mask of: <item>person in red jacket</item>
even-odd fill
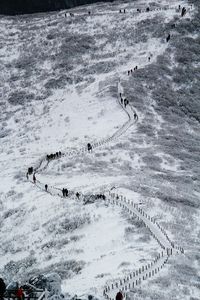
[[[21,286],[20,289],[19,287],[16,293],[16,296],[18,300],[24,300],[25,296],[24,297],[24,292],[22,288]]]
[[[116,296],[116,300],[123,300],[123,295],[121,291],[119,291]]]

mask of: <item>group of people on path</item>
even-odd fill
[[[135,66],[134,69],[132,69],[128,70],[128,76],[134,72],[132,71],[136,71],[138,68],[138,66]]]
[[[121,9],[120,8],[119,13],[126,13],[126,10],[124,8],[123,10]]]
[[[63,188],[62,191],[63,198],[64,197],[68,197],[69,192],[67,188]]]
[[[127,99],[122,97],[122,93],[119,94],[120,98],[120,101],[123,106],[124,104],[125,109],[126,107],[129,103],[129,99],[128,101]]]
[[[62,154],[61,151],[59,151],[53,154],[47,155],[46,156],[47,161],[52,160],[58,158],[60,158]]]

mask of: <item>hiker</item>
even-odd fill
[[[166,42],[170,42],[169,41],[171,37],[169,33],[166,39]]]
[[[6,290],[6,286],[4,281],[1,277],[0,279],[0,299],[4,299],[4,294]]]
[[[178,8],[179,12],[181,8],[181,5],[179,5]]]
[[[78,199],[79,200],[80,195],[77,191],[76,196]]]
[[[137,120],[138,118],[137,114],[135,112],[134,114],[134,119]]]
[[[186,9],[187,8],[183,7],[181,13],[181,17],[183,17],[186,13]]]
[[[130,71],[128,69],[128,77],[130,75]]]
[[[123,300],[123,295],[121,291],[119,291],[116,296],[116,300]]]
[[[138,11],[140,14],[141,10],[142,9],[137,9],[137,13]]]
[[[66,187],[65,192],[65,197],[68,197],[68,189]]]
[[[64,198],[65,196],[65,189],[63,187],[62,192]]]
[[[133,71],[133,70],[131,69],[130,71],[132,75]]]
[[[136,71],[138,68],[138,66],[136,66],[135,69]]]
[[[121,103],[123,106],[123,98],[121,96]]]
[[[92,152],[92,145],[89,143],[87,144],[88,152]]]
[[[26,175],[27,181],[29,179],[29,175],[27,171]]]
[[[126,13],[126,10],[124,8],[124,13]]]
[[[122,13],[121,9],[120,8],[119,13]]]
[[[150,8],[148,6],[146,9],[146,12],[149,12],[150,10]]]
[[[36,182],[36,177],[34,172],[33,177],[33,181],[35,185]]]
[[[47,193],[48,186],[49,185],[45,184],[45,190]]]
[[[25,298],[24,292],[22,287],[18,288],[18,289],[16,293],[16,296],[18,300],[24,300]]]
[[[28,173],[30,176],[33,172],[33,167],[29,167],[28,169]]]
[[[88,11],[88,15],[92,14],[90,13],[92,12]]]
[[[148,60],[150,63],[151,58],[149,55]]]
[[[61,158],[61,151],[58,152],[58,153]]]

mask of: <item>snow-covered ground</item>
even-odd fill
[[[58,272],[62,279],[62,288],[64,293],[83,295],[90,293],[101,298],[103,287],[107,280],[119,278],[142,265],[152,261],[159,249],[158,245],[143,225],[118,208],[105,205],[104,201],[99,200],[93,204],[83,205],[81,201],[71,198],[65,199],[47,194],[39,190],[27,181],[25,175],[28,167],[35,164],[44,155],[59,151],[66,152],[71,148],[79,148],[90,142],[94,142],[110,136],[127,121],[127,116],[117,101],[119,79],[124,89],[124,93],[138,113],[139,121],[130,128],[120,138],[88,154],[73,159],[66,157],[51,162],[46,170],[36,176],[44,183],[58,187],[66,187],[77,191],[95,193],[114,187],[116,191],[137,203],[164,227],[171,239],[186,248],[186,256],[169,260],[168,266],[163,273],[166,281],[172,276],[176,277],[176,269],[184,265],[186,271],[193,267],[191,274],[195,273],[193,287],[189,288],[185,280],[178,296],[170,299],[192,299],[195,295],[199,283],[198,260],[199,224],[199,215],[198,200],[200,194],[195,151],[189,161],[187,148],[183,157],[173,153],[172,146],[167,144],[167,140],[173,137],[178,140],[182,134],[189,137],[190,145],[199,140],[199,124],[183,119],[175,125],[166,120],[166,115],[173,113],[168,110],[159,111],[159,102],[153,95],[153,88],[162,85],[163,75],[154,69],[149,72],[149,68],[157,66],[166,71],[166,81],[171,77],[165,64],[165,59],[174,57],[175,47],[173,43],[179,33],[174,28],[172,34],[172,44],[166,43],[165,39],[174,23],[181,25],[180,12],[176,10],[179,4],[188,8],[187,17],[188,23],[195,13],[186,1],[142,1],[138,1],[103,3],[71,9],[76,16],[64,18],[64,12],[10,18],[2,17],[0,24],[1,45],[0,50],[1,69],[0,154],[0,223],[1,227],[0,264],[0,275],[9,279],[24,280],[35,274],[52,271]],[[162,271],[155,281],[154,285],[158,298],[151,292],[150,299],[165,299],[163,292]],[[138,70],[128,77],[127,71],[138,65]],[[182,275],[170,288],[176,290]],[[177,63],[171,63],[170,69],[177,67]],[[126,13],[119,14],[119,9],[126,9]],[[152,11],[145,12],[148,5]],[[137,13],[137,8],[143,9],[141,13]],[[153,80],[147,79],[150,73]],[[198,35],[190,35],[196,39]],[[174,84],[175,92],[178,87]]]

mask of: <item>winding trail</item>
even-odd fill
[[[167,262],[170,256],[184,253],[183,249],[172,242],[162,227],[157,223],[155,219],[149,216],[143,209],[139,208],[137,204],[127,199],[123,195],[119,195],[105,189],[104,193],[106,196],[106,202],[112,205],[116,205],[127,211],[130,217],[135,217],[142,221],[152,236],[157,242],[160,249],[155,259],[150,263],[146,265],[142,265],[139,269],[132,272],[124,278],[111,281],[109,281],[103,290],[103,296],[107,299],[114,300],[117,293],[120,289],[125,296],[127,292],[130,291],[142,282],[157,275]],[[120,95],[117,100],[121,108],[127,115],[128,119],[114,134],[109,137],[96,142],[92,143],[92,149],[94,150],[106,145],[116,140],[128,130],[132,125],[138,121],[137,113],[130,104],[125,107],[121,102]],[[83,147],[75,150],[71,150],[61,154],[61,157],[75,158],[80,155],[89,153],[87,147]],[[34,172],[38,174],[42,172],[47,168],[50,162],[45,156],[38,162],[37,162],[34,168]],[[48,186],[48,193],[62,197],[62,189],[52,186]],[[117,83],[118,95],[121,94],[124,99],[124,91],[120,81]],[[35,184],[40,189],[45,191],[44,184],[38,180],[37,180]],[[176,7],[167,7],[169,8],[156,9],[153,11],[169,9],[173,9]],[[76,191],[69,191],[69,196],[74,196]],[[34,183],[31,179],[30,183]]]
[[[127,211],[131,217],[136,217],[143,222],[145,226],[150,232],[150,233],[157,242],[160,248],[160,251],[154,260],[149,264],[141,266],[139,269],[132,272],[125,278],[109,282],[105,287],[103,291],[103,296],[107,299],[114,300],[117,293],[120,289],[125,294],[143,281],[156,275],[163,267],[167,262],[170,256],[175,254],[185,252],[182,248],[175,246],[166,233],[160,226],[158,223],[136,204],[122,196],[105,190],[106,200],[110,205],[116,205]],[[114,134],[107,138],[94,143],[92,145],[94,150],[116,140],[130,128],[138,119],[136,112],[130,104],[125,107],[121,102],[120,95],[117,100],[120,106],[127,115],[128,119]],[[87,146],[79,149],[70,151],[66,153],[62,153],[60,157],[65,157],[74,158],[80,155],[88,153]],[[46,156],[38,162],[34,168],[34,172],[38,174],[46,169],[50,161],[47,161]],[[62,197],[62,189],[52,186],[48,186],[48,193]],[[124,91],[122,85],[118,81],[118,96],[120,93],[124,99]],[[45,191],[44,184],[38,180],[37,180],[35,184],[40,189]],[[75,191],[69,191],[69,196],[75,196]]]

